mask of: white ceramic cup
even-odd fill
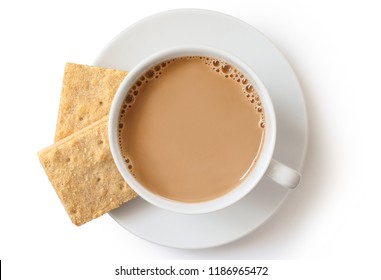
[[[110,110],[108,131],[110,148],[116,165],[124,179],[133,190],[141,197],[150,203],[161,208],[176,212],[188,214],[200,214],[215,211],[226,207],[240,200],[254,188],[264,176],[268,176],[279,185],[289,189],[295,188],[299,182],[301,176],[298,172],[272,158],[276,141],[276,119],[274,110],[271,99],[267,90],[252,68],[233,55],[219,49],[205,46],[179,46],[167,49],[154,54],[143,60],[133,68],[119,86],[112,103]],[[130,88],[138,78],[154,65],[169,59],[185,56],[204,56],[219,59],[229,63],[243,73],[249,80],[260,97],[266,121],[266,125],[264,141],[260,155],[254,167],[240,184],[228,193],[219,197],[205,202],[189,203],[167,199],[151,192],[142,185],[129,171],[127,166],[124,161],[119,147],[118,138],[118,122],[121,108]]]

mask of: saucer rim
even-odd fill
[[[231,20],[247,26],[248,28],[253,30],[257,37],[261,35],[261,39],[272,45],[273,49],[277,51],[282,58],[288,65],[291,71],[289,73],[296,82],[298,88],[297,90],[300,94],[302,104],[303,116],[305,121],[304,130],[304,146],[299,156],[300,158],[298,166],[293,166],[299,171],[301,171],[305,160],[308,143],[308,123],[307,112],[301,88],[295,73],[285,57],[273,43],[265,36],[263,34],[247,23],[230,15],[210,10],[198,9],[177,9],[158,13],[144,18],[131,25],[123,30],[107,44],[95,59],[94,64],[99,66],[108,67],[102,61],[103,55],[120,40],[127,36],[129,32],[136,30],[141,25],[154,20],[180,13],[202,13],[207,16],[209,13],[209,15],[221,17],[222,20]],[[201,246],[194,245],[186,246],[183,243],[183,246],[164,243],[159,240],[154,240],[144,237],[140,232],[126,226],[125,221],[120,220],[115,213],[119,210],[114,210],[109,213],[112,218],[121,226],[136,236],[142,239],[162,246],[174,248],[193,249],[211,248],[212,247],[221,246],[235,241],[245,236],[254,231],[267,222],[281,207],[286,199],[289,197],[290,191],[287,191],[279,201],[276,207],[266,214],[267,217],[260,223],[245,231],[242,231],[241,234],[237,234],[234,238],[230,238],[222,242]],[[140,198],[138,198],[137,202],[132,203],[138,203]],[[122,69],[126,71],[130,69]]]

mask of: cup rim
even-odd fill
[[[211,212],[219,210],[229,206],[241,199],[251,191],[259,182],[263,177],[271,161],[275,147],[276,135],[276,119],[273,105],[267,89],[252,68],[235,56],[215,47],[196,45],[179,45],[177,46],[168,48],[155,53],[146,58],[136,65],[127,75],[118,87],[112,102],[109,113],[108,128],[109,146],[115,163],[120,173],[129,186],[141,197],[148,202],[158,207],[178,213],[189,214],[199,214]],[[200,55],[220,59],[232,64],[238,69],[250,80],[261,99],[265,117],[266,126],[265,137],[261,151],[254,168],[249,173],[239,185],[229,192],[221,196],[208,201],[196,202],[183,202],[171,200],[153,193],[148,190],[129,172],[121,154],[118,141],[118,124],[121,107],[129,89],[134,83],[146,70],[160,62],[177,57],[188,56],[198,56]]]

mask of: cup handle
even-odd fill
[[[272,159],[270,164],[266,172],[266,175],[272,179],[273,181],[286,188],[290,189],[294,189],[298,184],[301,178],[301,174],[297,171],[283,164],[276,160]]]

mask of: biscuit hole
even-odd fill
[[[96,183],[98,183],[102,180],[101,179],[99,176],[96,180]]]
[[[66,160],[66,162],[70,162],[71,160],[71,158],[69,156]]]
[[[104,144],[103,143],[103,140],[99,140],[98,143],[100,145]]]
[[[85,119],[83,117],[79,117],[79,121],[83,121]]]
[[[99,101],[99,105],[102,106],[103,104],[103,102],[101,101]]]

